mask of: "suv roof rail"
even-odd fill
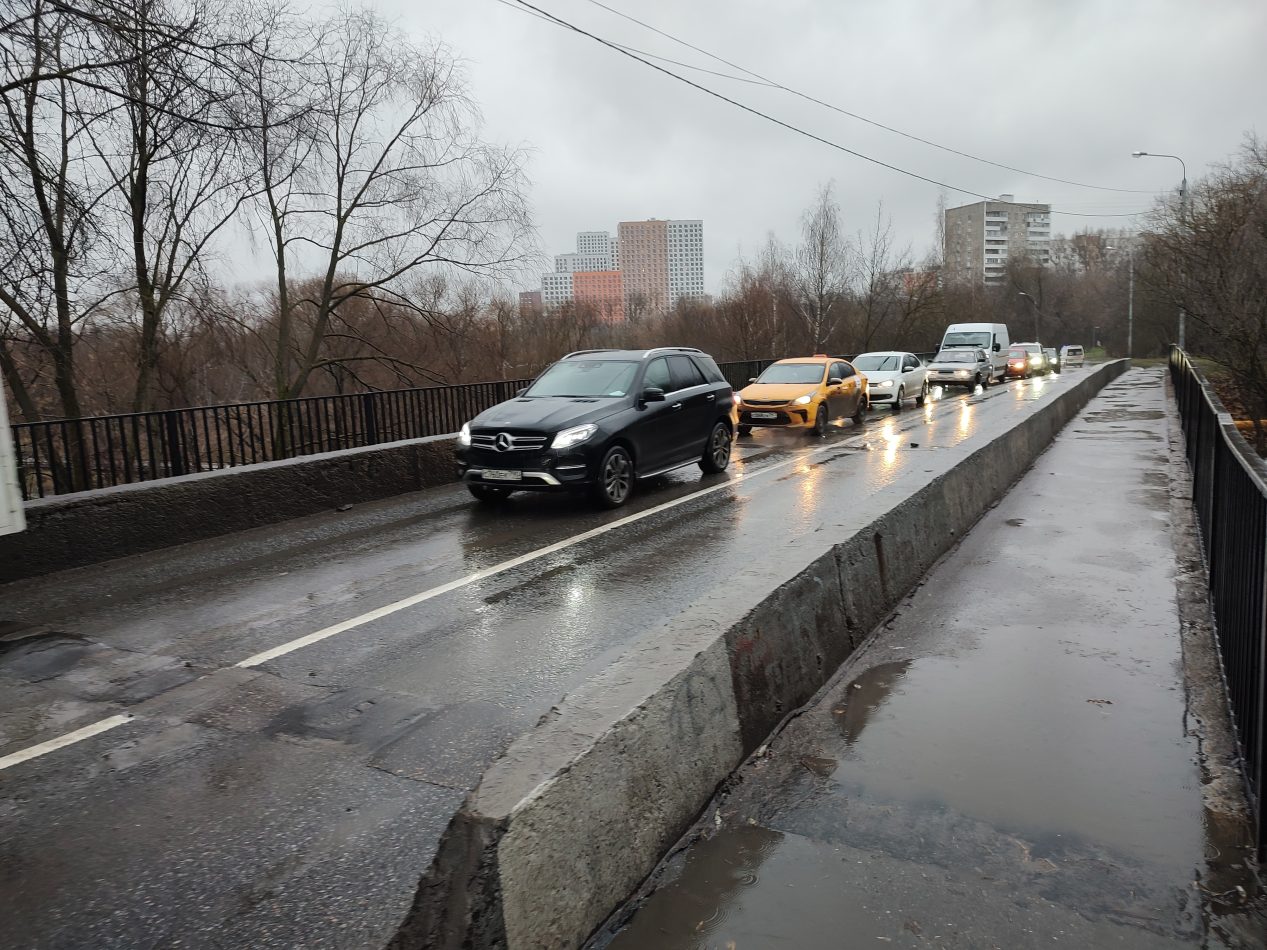
[[[568,353],[560,358],[565,360],[575,356],[597,353],[612,352],[620,352],[613,348],[593,348],[575,351]]]
[[[680,352],[697,353],[704,354],[700,348],[693,347],[671,346],[656,347],[648,348],[646,352],[649,354],[655,352]]]

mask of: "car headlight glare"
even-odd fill
[[[458,436],[458,444],[463,447],[469,447],[471,444],[471,435],[469,423],[464,423],[462,426]]]
[[[555,437],[550,446],[554,449],[566,449],[581,444],[590,438],[597,430],[597,426],[593,424],[585,424],[561,431]]]
[[[743,399],[741,393],[736,391],[734,394],[734,401],[736,406],[743,405]]]
[[[966,378],[970,375],[970,371],[966,370],[955,370],[955,377]]]
[[[805,405],[811,402],[814,394],[805,394],[795,399],[794,403],[798,405]]]
[[[870,384],[875,387],[873,388],[882,389],[892,388],[893,384],[893,380],[883,380]]]

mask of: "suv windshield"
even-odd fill
[[[886,371],[897,371],[900,367],[901,358],[897,355],[861,355],[852,362],[856,369],[875,372]]]
[[[544,372],[523,395],[530,397],[621,397],[627,394],[632,385],[639,363],[626,361],[584,360],[558,362]]]
[[[989,348],[992,344],[992,334],[988,332],[976,331],[978,332],[948,332],[943,341],[943,347],[962,346]]]
[[[1023,359],[1028,358],[1029,354],[1024,348],[1014,348],[1009,350],[1008,355],[1009,359]]]
[[[977,359],[975,353],[969,350],[960,350],[958,351],[949,351],[938,354],[933,362],[950,363],[976,363]]]
[[[824,371],[824,364],[818,364],[776,363],[765,370],[756,381],[761,384],[810,384],[822,382]]]

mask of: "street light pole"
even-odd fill
[[[1136,151],[1131,154],[1136,158],[1143,157],[1157,157],[1174,159],[1180,163],[1183,175],[1181,184],[1180,199],[1180,222],[1182,227],[1186,228],[1188,205],[1189,200],[1186,168],[1186,164],[1183,159],[1176,155],[1160,153],[1151,153],[1144,151]],[[1179,312],[1178,343],[1180,349],[1185,349],[1185,333],[1186,313],[1181,305]]]
[[[1026,298],[1033,305],[1035,313],[1035,342],[1041,342],[1040,321],[1041,312],[1036,302],[1032,296],[1025,292],[1019,292],[1018,296]]]

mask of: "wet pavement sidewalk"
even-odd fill
[[[816,701],[741,770],[701,820],[691,845],[667,860],[620,930],[593,941],[616,950],[651,948],[953,947],[958,948],[1263,946],[1258,918],[1239,907],[1254,888],[1235,824],[1216,819],[1203,795],[1202,740],[1188,705],[1194,682],[1185,675],[1179,590],[1181,517],[1172,532],[1172,494],[1183,490],[1169,447],[1175,429],[1161,370],[1133,370],[1109,387],[1072,421],[1034,467],[950,554]]]

